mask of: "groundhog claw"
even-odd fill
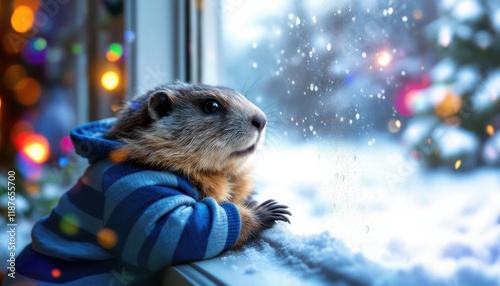
[[[264,229],[271,228],[276,221],[281,221],[285,222],[290,223],[289,218],[285,215],[292,216],[291,212],[287,210],[288,206],[283,205],[279,205],[276,201],[272,200],[268,200],[255,207],[255,212],[263,228]]]

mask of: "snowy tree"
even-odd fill
[[[500,166],[500,133],[495,132],[500,128],[500,2],[488,0],[453,0],[441,2],[440,15],[427,29],[429,37],[436,45],[442,56],[442,60],[429,72],[430,83],[402,94],[397,106],[399,113],[412,116],[403,138],[413,151],[414,158],[421,160],[432,167],[445,165],[457,169],[470,169],[482,164]]]

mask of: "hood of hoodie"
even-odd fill
[[[110,118],[102,120],[88,123],[79,126],[73,129],[70,134],[70,137],[75,147],[76,153],[83,157],[88,159],[89,163],[92,164],[100,160],[108,157],[110,152],[123,145],[122,142],[115,141],[104,138],[106,133],[110,128],[117,118]]]

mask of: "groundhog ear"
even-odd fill
[[[173,104],[174,104],[172,96],[168,92],[162,91],[157,91],[151,95],[148,104],[149,113],[154,120],[157,120],[163,117],[168,115],[173,109]]]

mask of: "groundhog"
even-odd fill
[[[194,84],[175,83],[161,86],[135,98],[126,104],[117,117],[88,123],[74,128],[70,135],[77,153],[88,160],[89,166],[75,185],[65,193],[50,214],[37,222],[32,229],[32,241],[17,257],[15,279],[6,278],[3,285],[51,285],[63,283],[74,285],[153,285],[160,271],[167,266],[211,258],[228,249],[240,247],[263,230],[272,227],[276,221],[289,222],[287,207],[271,200],[258,204],[252,200],[251,158],[264,139],[266,117],[263,112],[234,90],[228,88]]]
[[[117,152],[121,158],[159,169],[167,169],[182,173],[198,187],[201,198],[208,197],[214,198],[218,203],[230,202],[235,203],[241,216],[242,228],[235,247],[239,247],[265,229],[272,227],[275,221],[290,222],[286,215],[291,215],[284,205],[278,205],[273,199],[258,205],[251,200],[253,189],[251,158],[264,139],[267,120],[265,114],[241,94],[230,88],[197,84],[176,83],[160,86],[128,102],[118,114],[116,122],[106,135],[107,138],[125,143]]]

